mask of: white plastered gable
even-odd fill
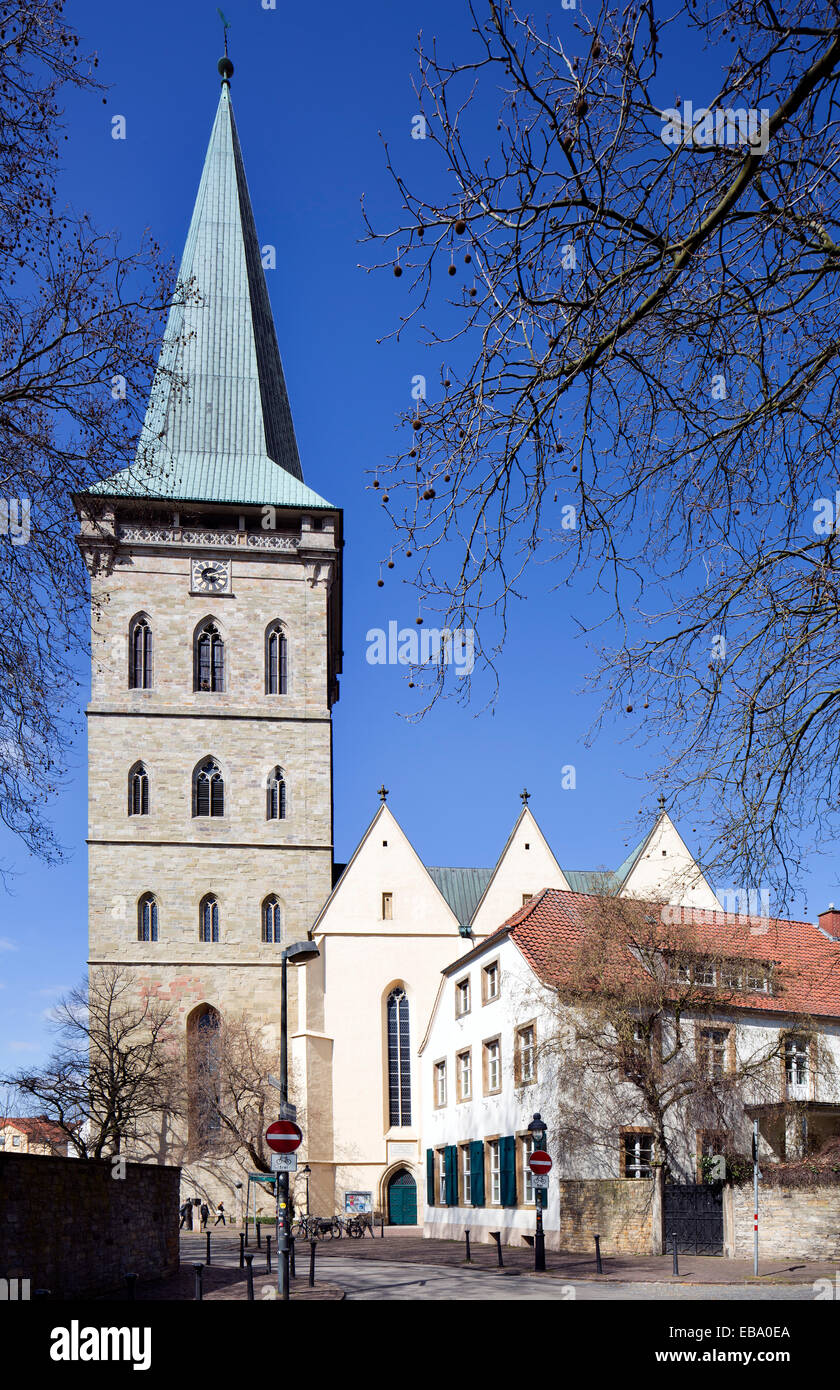
[[[626,878],[620,896],[650,900],[666,899],[669,903],[720,911],[720,905],[702,871],[667,813],[663,811],[658,818],[638,858]]]
[[[471,925],[475,937],[482,936],[494,931],[522,906],[525,894],[535,896],[542,888],[555,888],[569,891],[569,884],[530,810],[525,805],[504,848],[473,917]]]

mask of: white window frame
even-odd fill
[[[442,1206],[446,1204],[446,1182],[445,1159],[445,1149],[437,1149],[438,1163],[438,1204]]]
[[[522,1137],[523,1169],[523,1201],[525,1205],[535,1205],[535,1191],[532,1180],[533,1175],[528,1163],[529,1158],[536,1148],[536,1139],[534,1133],[528,1133]]]
[[[461,1177],[463,1200],[463,1205],[471,1205],[471,1183],[472,1179],[471,1166],[471,1153],[469,1144],[466,1144],[461,1147]]]
[[[472,1099],[472,1061],[471,1048],[459,1052],[456,1056],[458,1099],[463,1102]],[[463,1083],[466,1077],[466,1085]]]
[[[455,1013],[457,1018],[463,1017],[471,1011],[471,990],[470,977],[467,976],[456,982],[455,989]],[[466,1000],[465,1006],[461,1008],[461,1003]]]
[[[517,1029],[517,1038],[519,1078],[520,1084],[530,1084],[536,1080],[536,1029],[534,1024],[530,1023]],[[525,1036],[530,1034],[530,1045],[525,1047]],[[528,1064],[527,1075],[526,1072],[526,1059]]]
[[[447,1087],[446,1064],[446,1060],[442,1060],[435,1063],[435,1100],[436,1108],[444,1108],[447,1104]]]
[[[501,1206],[500,1167],[500,1143],[499,1139],[488,1140],[490,1187],[490,1204],[494,1206]]]
[[[483,986],[483,1002],[487,1004],[494,1002],[500,998],[500,969],[498,960],[490,961],[482,970]],[[492,978],[494,985],[494,992],[490,992],[490,982]]]
[[[485,1042],[487,1093],[497,1093],[501,1088],[501,1042],[498,1037]],[[493,1079],[495,1071],[495,1082]]]

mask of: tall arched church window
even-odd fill
[[[271,895],[264,900],[262,907],[262,941],[267,942],[280,943],[282,939],[282,908],[276,895]]]
[[[158,938],[158,907],[155,897],[151,894],[146,894],[138,901],[138,940],[145,942],[156,942]]]
[[[225,793],[223,776],[218,763],[213,758],[208,758],[196,767],[193,780],[193,817],[223,817],[225,813]]]
[[[217,899],[212,895],[207,895],[202,900],[200,907],[200,918],[199,922],[200,940],[204,942],[219,942],[219,908]]]
[[[266,694],[287,694],[288,682],[287,659],[288,642],[281,623],[275,623],[268,629],[266,637]]]
[[[267,783],[267,819],[285,819],[286,813],[286,786],[284,776],[281,768],[277,765],[269,775]]]
[[[222,1020],[217,1010],[205,1004],[197,1007],[187,1019],[188,1116],[190,1149],[195,1153],[211,1147],[221,1128],[220,1116],[222,1067],[221,1062]]]
[[[224,643],[216,624],[210,621],[200,627],[195,640],[195,660],[194,689],[198,691],[215,692],[223,692],[225,675]]]
[[[131,769],[129,774],[128,797],[128,812],[129,816],[149,815],[149,779],[147,771],[143,763],[138,761]]]
[[[152,633],[151,626],[147,618],[141,615],[132,620],[129,630],[129,688],[134,689],[152,689]]]
[[[407,1126],[411,1124],[411,1091],[409,1005],[405,990],[396,987],[389,996],[387,1003],[387,1030],[389,1085],[389,1114],[391,1126]]]

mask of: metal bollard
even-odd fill
[[[247,1272],[247,1301],[254,1301],[254,1289],[253,1264],[254,1254],[246,1254]]]
[[[602,1261],[600,1247],[600,1237],[598,1233],[594,1237],[595,1242],[596,1260],[596,1271],[599,1275],[603,1273]]]
[[[380,1237],[384,1240],[384,1207],[380,1213]]]
[[[465,1229],[466,1252],[465,1263],[471,1263],[470,1242],[470,1233],[469,1229]]]
[[[261,1247],[261,1225],[258,1219],[256,1222],[257,1234],[257,1246],[259,1250]]]
[[[266,1242],[266,1272],[270,1274],[272,1269],[271,1262],[271,1236],[267,1233]]]
[[[295,1236],[289,1236],[289,1266],[290,1278],[295,1279],[296,1277],[295,1244]]]
[[[497,1245],[498,1263],[499,1268],[503,1268],[503,1261],[501,1245],[501,1232],[489,1232],[491,1238],[495,1240]]]
[[[138,1275],[134,1273],[128,1273],[125,1275],[125,1279],[127,1290],[127,1299],[134,1302],[136,1286]]]
[[[206,1265],[211,1267],[211,1238],[209,1230],[206,1234]]]
[[[242,1269],[245,1267],[245,1257],[244,1253],[245,1245],[245,1232],[240,1232],[239,1237],[240,1243],[239,1264],[239,1268]]]
[[[203,1284],[202,1280],[203,1270],[203,1264],[199,1262],[194,1262],[193,1265],[195,1275],[194,1296],[196,1300],[201,1301],[203,1297]]]
[[[673,1275],[679,1275],[677,1240],[677,1233],[672,1231],[673,1270]]]
[[[310,1240],[310,1255],[309,1278],[309,1288],[314,1287],[315,1281],[315,1255],[317,1242],[314,1240]]]

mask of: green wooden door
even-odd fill
[[[390,1224],[412,1226],[417,1225],[417,1195],[415,1179],[408,1171],[401,1171],[392,1178],[388,1187],[388,1211]]]

